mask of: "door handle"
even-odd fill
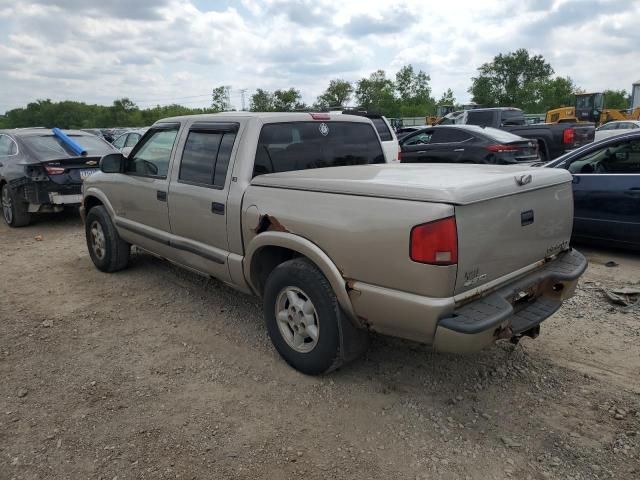
[[[465,149],[463,148],[459,148],[461,149],[455,149],[452,151],[457,152],[464,152]]]
[[[421,151],[414,152],[418,154],[424,154],[428,152],[424,150]]]
[[[216,202],[212,202],[211,207],[211,209],[212,213],[220,215],[224,215],[225,211],[225,205],[222,203]]]
[[[165,202],[167,201],[167,192],[158,190],[157,193],[157,200]]]

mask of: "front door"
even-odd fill
[[[127,161],[125,174],[118,175],[118,180],[107,187],[116,215],[116,225],[121,229],[126,230],[125,237],[134,234],[135,243],[143,247],[147,246],[156,252],[158,246],[167,244],[170,233],[168,206],[168,195],[169,181],[168,174],[175,143],[180,124],[171,123],[152,127],[132,152]]]
[[[568,168],[574,175],[574,199],[575,207],[574,234],[583,237],[640,245],[640,162],[640,140],[626,140],[600,148],[572,162]]]
[[[230,280],[227,259],[229,250],[227,234],[227,201],[228,187],[227,174],[238,127],[236,123],[224,123],[196,122],[189,127],[184,143],[180,160],[174,165],[172,178],[178,178],[169,186],[169,216],[171,225],[172,241],[179,251],[177,254],[181,263],[224,280]]]
[[[401,144],[402,156],[402,163],[418,163],[426,161],[426,159],[428,152],[428,146],[434,130],[425,130],[408,136],[407,138],[402,140]]]

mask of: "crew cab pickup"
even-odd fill
[[[528,124],[522,110],[515,108],[482,108],[465,111],[460,123],[501,129],[522,137],[538,141],[540,157],[543,162],[557,157],[569,151],[594,141],[595,125],[591,123],[568,123],[550,124],[546,123],[536,124]]]
[[[555,312],[572,292],[587,263],[582,255],[569,247],[573,213],[571,175],[562,169],[540,169],[518,166],[385,164],[379,137],[369,119],[347,115],[240,112],[168,118],[153,125],[126,159],[120,153],[103,156],[99,172],[84,180],[82,211],[89,254],[98,269],[110,273],[127,267],[131,245],[262,298],[267,329],[275,348],[290,365],[306,374],[322,374],[356,357],[367,347],[368,330],[426,343],[442,351],[473,352],[503,338],[535,337],[543,320]]]

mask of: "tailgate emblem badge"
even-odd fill
[[[532,182],[532,175],[530,174],[524,174],[526,175],[522,175],[514,177],[517,184],[517,185],[522,186],[526,185]]]
[[[319,129],[320,133],[324,136],[327,136],[329,133],[329,128],[326,123],[321,123],[319,127]]]
[[[92,161],[88,161],[87,160],[86,165],[93,166],[97,165],[97,161],[96,161],[90,160]]]

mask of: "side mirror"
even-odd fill
[[[126,160],[124,156],[120,153],[111,153],[104,156],[100,159],[99,166],[100,170],[105,173],[123,173],[125,170],[125,164]]]

